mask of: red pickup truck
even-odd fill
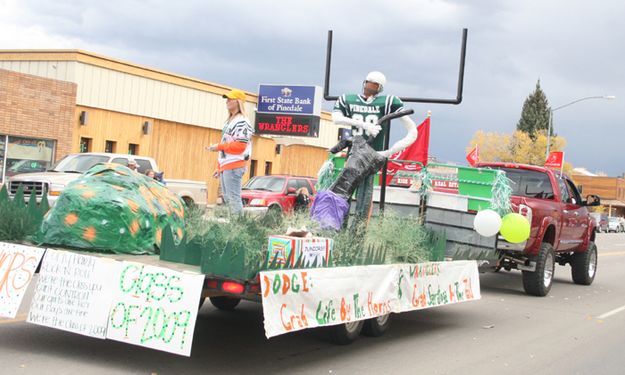
[[[496,269],[518,269],[522,271],[524,289],[529,295],[544,296],[548,294],[552,285],[555,263],[562,265],[571,264],[572,278],[576,284],[589,285],[594,281],[597,265],[597,248],[595,244],[595,222],[590,216],[586,207],[600,205],[600,198],[595,195],[590,195],[583,201],[579,190],[568,176],[556,171],[542,167],[508,163],[479,163],[478,168],[493,168],[503,170],[511,181],[513,210],[526,217],[532,225],[529,239],[523,243],[513,244],[506,241],[500,236],[497,241],[498,259]]]

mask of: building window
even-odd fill
[[[79,149],[81,153],[90,152],[91,152],[92,149],[91,144],[92,146],[92,142],[91,138],[82,138],[81,136],[80,141]]]
[[[128,146],[128,154],[133,155],[138,155],[139,151],[139,146],[138,144],[134,144],[130,143]]]
[[[116,143],[118,142],[107,140],[105,142],[105,152],[108,153],[115,153],[116,151]]]
[[[265,175],[271,175],[272,171],[272,162],[266,161],[265,164]]]
[[[5,178],[21,173],[40,172],[45,171],[52,163],[55,151],[56,141],[49,140],[15,137],[9,136],[6,143],[3,160],[5,172]]]
[[[5,159],[6,139],[6,135],[0,135],[0,183],[5,181],[4,180],[4,173],[6,160]]]
[[[257,166],[257,160],[252,159],[251,161],[250,168],[249,177],[251,178],[255,176],[256,176]]]

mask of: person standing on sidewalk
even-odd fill
[[[223,126],[222,135],[220,143],[211,145],[208,149],[210,151],[218,152],[218,168],[213,177],[220,178],[221,188],[224,200],[231,213],[237,214],[241,214],[243,206],[241,197],[242,181],[243,176],[246,170],[247,163],[250,158],[252,150],[252,136],[254,131],[246,115],[244,106],[246,99],[245,93],[242,90],[234,89],[222,96],[226,99],[226,105],[228,112],[228,118]]]

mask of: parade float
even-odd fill
[[[97,165],[66,189],[51,210],[44,199],[38,204],[34,193],[27,200],[21,187],[11,200],[4,187],[0,192],[0,317],[15,317],[19,308],[28,309],[27,322],[102,339],[108,339],[189,356],[199,307],[208,298],[217,309],[233,310],[243,299],[262,303],[265,331],[268,338],[305,329],[327,327],[336,343],[348,344],[360,335],[381,336],[389,327],[391,315],[480,299],[478,263],[483,257],[465,249],[485,248],[486,258],[495,250],[486,243],[502,230],[517,234],[518,228],[501,217],[508,214],[510,190],[503,171],[439,165],[423,165],[403,174],[416,184],[400,193],[414,210],[398,213],[384,209],[388,161],[376,154],[362,138],[353,137],[347,162],[333,155],[320,171],[319,188],[310,215],[232,216],[218,212],[189,209],[163,186],[122,166]],[[349,208],[355,186],[367,176],[381,171],[377,211],[369,221],[350,220]],[[464,30],[458,97],[453,100],[424,100],[460,104],[466,35]],[[444,180],[455,184],[459,191],[447,194],[436,190],[432,182]],[[31,300],[22,301],[37,270]],[[456,173],[436,172],[449,169]],[[328,45],[329,64],[331,32]],[[468,233],[471,240],[462,242]]]

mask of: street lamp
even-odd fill
[[[558,110],[569,106],[582,101],[593,99],[599,99],[614,100],[616,97],[612,95],[606,96],[591,96],[578,99],[550,110],[549,127],[547,135],[546,160],[549,156],[550,150],[550,141],[551,133],[553,125],[553,112]]]

